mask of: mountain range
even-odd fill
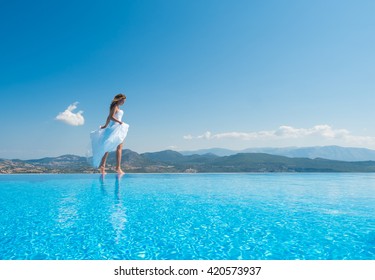
[[[234,155],[240,153],[264,153],[273,155],[277,155],[290,157],[307,158],[313,159],[317,158],[321,158],[342,161],[368,161],[370,160],[375,161],[375,150],[363,148],[342,147],[338,146],[317,146],[313,147],[296,147],[274,148],[250,148],[242,150],[233,150],[218,148],[207,149],[192,151],[183,151],[179,153],[186,155],[198,154],[199,155],[210,153],[220,156],[227,156]]]
[[[239,152],[229,150],[217,149],[203,150],[191,152],[178,152],[170,150],[140,154],[127,149],[123,150],[122,167],[124,171],[132,173],[149,173],[208,172],[375,172],[375,160],[370,160],[375,152],[367,149],[351,148],[345,148],[334,146],[327,147],[297,148],[278,148],[250,149]],[[91,159],[74,155],[64,155],[62,156],[28,160],[8,159],[0,159],[0,173],[94,173],[98,171],[90,165]],[[115,165],[115,152],[109,154],[107,161],[108,170],[112,170]],[[319,157],[316,155],[323,155],[327,157],[341,158],[341,160],[336,160]],[[365,159],[363,160],[349,161],[348,159]],[[275,153],[284,153],[281,156]],[[267,151],[267,153],[259,151]]]

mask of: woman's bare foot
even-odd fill
[[[122,175],[126,173],[124,172],[123,172],[121,168],[116,168],[116,172],[120,175]]]
[[[106,167],[102,166],[98,169],[100,169],[100,173],[104,175],[104,174],[108,174],[105,172],[105,168]]]

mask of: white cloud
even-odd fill
[[[170,146],[168,146],[167,149],[170,150],[175,150],[179,147],[178,146],[172,145]]]
[[[210,139],[212,136],[211,132],[208,131],[204,133],[204,134],[197,137],[199,139]]]
[[[237,139],[247,141],[252,140],[256,141],[279,140],[315,140],[336,141],[342,144],[347,144],[367,146],[375,146],[375,137],[353,135],[346,129],[335,129],[328,125],[324,124],[325,125],[316,125],[310,128],[296,128],[289,126],[281,126],[275,130],[250,132],[227,132],[214,134],[208,131],[201,135],[197,136],[188,135],[184,136],[184,140],[204,139],[208,140],[223,139]]]
[[[76,113],[73,113],[73,109],[74,111],[77,107],[78,102],[76,102],[68,106],[68,108],[63,112],[58,114],[55,119],[63,122],[70,125],[75,126],[79,126],[84,124],[84,118],[82,115],[83,111],[80,111]]]
[[[349,135],[350,134],[348,130],[344,129],[334,129],[328,125],[317,125],[315,126],[307,129],[303,128],[295,128],[288,126],[281,126],[273,133],[275,136],[287,138],[297,138],[309,136],[320,136],[326,138],[343,138]]]

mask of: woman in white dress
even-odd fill
[[[124,104],[126,100],[126,96],[122,94],[117,94],[112,101],[110,107],[110,111],[106,121],[105,125],[101,126],[99,130],[94,131],[90,133],[91,138],[93,158],[93,165],[100,168],[100,172],[105,175],[105,169],[106,161],[108,156],[108,152],[116,151],[116,156],[117,160],[116,167],[116,172],[119,174],[124,174],[121,168],[121,162],[123,142],[126,136],[128,131],[129,125],[123,122],[122,121],[123,111],[118,107]]]

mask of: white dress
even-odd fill
[[[122,143],[126,137],[128,131],[129,125],[125,123],[120,124],[111,120],[108,126],[103,129],[99,128],[99,129],[91,132],[90,135],[92,148],[93,160],[93,164],[95,167],[99,167],[103,156],[107,152],[115,151],[118,145]],[[123,114],[123,110],[118,110],[115,114],[115,118],[121,121]]]

